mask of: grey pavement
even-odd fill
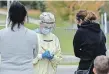
[[[57,67],[57,71],[56,74],[74,74],[74,72],[77,68],[77,65],[60,65]],[[69,56],[65,56],[63,57],[67,57],[67,58],[72,56],[70,56],[69,54]],[[0,59],[1,61],[1,56]],[[74,57],[74,59],[75,59],[75,58]]]
[[[70,55],[65,55],[61,56],[63,57],[62,63],[68,63],[79,62],[80,59],[74,56]],[[0,57],[0,62],[1,60],[1,55]]]
[[[77,69],[78,66],[76,65],[59,65],[57,69],[57,73],[55,74],[74,74],[74,73]]]
[[[70,55],[63,55],[62,58],[63,58],[62,63],[70,63],[75,62],[79,62],[80,59],[74,56]]]
[[[5,21],[1,20],[0,21],[0,26],[5,26]]]

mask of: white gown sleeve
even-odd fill
[[[62,56],[61,52],[60,43],[57,37],[56,39],[56,47],[57,47],[56,51],[54,55],[54,57],[51,61],[51,63],[54,65],[52,66],[57,66],[61,61],[62,60]]]

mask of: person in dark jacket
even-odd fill
[[[88,74],[93,74],[93,70],[92,72],[93,66],[93,61],[96,57],[97,56],[102,55],[106,55],[106,45],[105,47],[106,40],[105,36],[102,30],[101,29],[99,24],[95,22],[97,18],[95,14],[93,12],[89,12],[85,10],[80,10],[77,14],[76,16],[78,29],[74,37],[73,43],[75,56],[79,58],[80,58],[79,66],[78,69],[82,70],[86,70],[90,68],[90,66],[91,66],[90,73]],[[90,65],[92,64],[92,66]]]

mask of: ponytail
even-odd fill
[[[84,20],[87,21],[88,20],[89,21],[93,21],[97,19],[96,15],[94,14],[96,13],[91,12],[87,12],[87,15]]]

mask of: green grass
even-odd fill
[[[56,22],[56,26],[58,27],[62,27],[60,28],[55,28],[54,33],[55,34],[57,35],[60,41],[62,52],[64,54],[74,55],[73,51],[73,47],[72,43],[75,32],[74,30],[65,30],[65,28],[62,28],[69,25],[69,23],[67,22],[62,21],[61,19],[57,19]],[[34,25],[28,25],[27,24],[28,28],[35,29]],[[28,15],[34,18],[39,18],[39,16],[33,15]]]
[[[53,33],[58,36],[58,37],[60,41],[62,52],[64,54],[68,54],[73,55],[74,54],[73,51],[72,41],[74,36],[75,32],[74,30],[65,30],[65,28],[63,27],[59,28],[55,28],[54,32]],[[35,24],[29,24],[31,23],[24,25],[30,29],[35,29],[39,27]]]
[[[63,54],[67,54],[72,55],[74,54],[73,51],[72,41],[75,33],[75,30],[67,30],[63,27],[59,27],[61,28],[55,28],[53,33],[58,36],[58,37],[60,41],[62,52]],[[35,24],[29,24],[31,23],[24,25],[30,29],[35,29],[39,27]]]
[[[1,15],[0,13],[0,22],[2,20],[6,20],[6,16],[5,15]]]
[[[73,51],[73,44],[72,43],[75,32],[74,30],[66,30],[63,28],[57,28],[54,30],[54,34],[57,35],[60,41],[62,52],[64,54],[68,54],[73,55],[74,54]]]
[[[36,19],[39,18],[39,15],[29,14],[29,17]]]
[[[0,29],[3,29],[4,27],[5,26],[0,26]]]
[[[38,28],[38,25],[37,24],[27,23],[26,22],[25,26],[30,29],[34,30],[34,29]]]

